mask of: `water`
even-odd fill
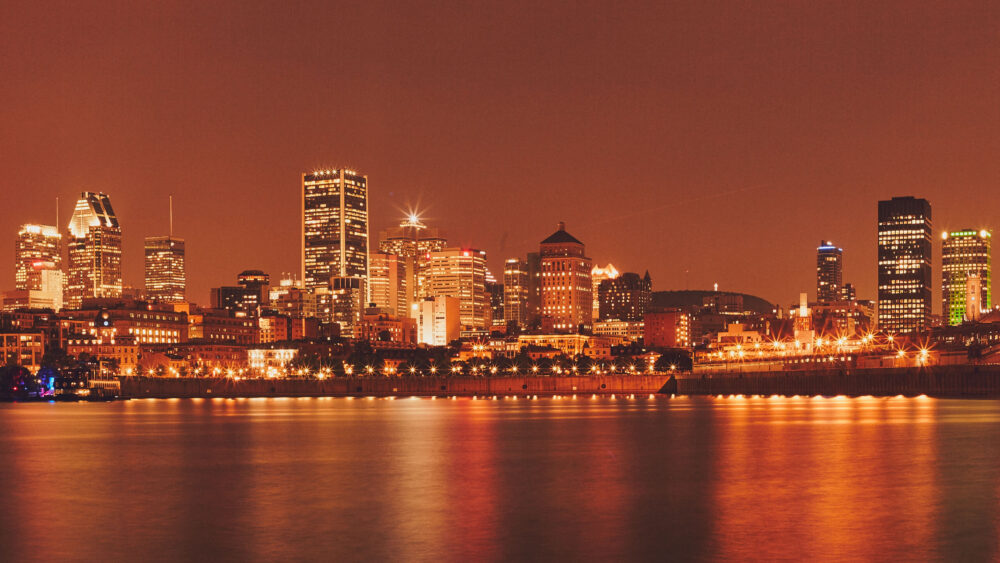
[[[0,404],[0,560],[46,560],[611,560],[632,559],[995,560],[1000,558],[1000,402],[859,398],[585,398],[498,400],[356,399],[142,400],[101,404]]]

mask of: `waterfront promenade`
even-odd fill
[[[121,377],[122,398],[256,397],[299,396],[467,396],[542,396],[584,394],[610,395],[617,394],[738,395],[912,396],[925,395],[939,397],[1000,398],[1000,366],[938,366],[922,368],[839,369],[831,370],[713,374],[657,374],[590,376],[517,376],[495,377],[445,376],[358,377],[337,377],[322,379],[261,379]]]

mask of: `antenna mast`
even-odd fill
[[[172,239],[173,233],[173,216],[172,199],[172,195],[168,195],[169,219],[169,235]]]

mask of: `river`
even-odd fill
[[[0,546],[7,561],[47,560],[625,560],[997,560],[1000,556],[1000,401],[940,400],[925,398],[595,398],[589,396],[527,399],[348,399],[344,398],[136,400],[108,403],[0,404]]]

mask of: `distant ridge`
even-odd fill
[[[719,292],[708,290],[677,290],[675,291],[658,291],[652,293],[652,308],[687,308],[693,306],[701,306],[705,297],[717,295],[742,295],[745,309],[761,314],[771,314],[776,307],[771,303],[759,297],[747,294],[735,292]]]

